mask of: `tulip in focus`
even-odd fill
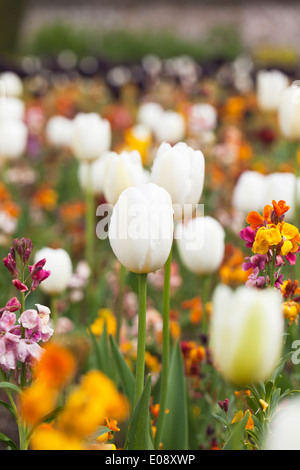
[[[170,144],[164,142],[160,145],[157,155],[154,160],[151,175],[151,181],[167,190],[171,196],[175,211],[175,218],[178,219],[182,218],[182,213],[185,205],[195,205],[199,203],[203,191],[205,171],[205,162],[203,154],[200,150],[194,150],[183,142],[178,143],[172,147]]]
[[[171,197],[165,189],[152,183],[148,183],[139,187],[132,187],[127,189],[121,194],[117,203],[114,208],[109,229],[109,236],[111,247],[119,261],[128,270],[135,273],[147,273],[154,272],[161,268],[165,263],[170,253],[173,241],[173,210]]]
[[[289,83],[288,77],[285,74],[278,70],[272,70],[268,71],[262,70],[257,74],[257,99],[259,108],[264,111],[277,111],[280,103],[283,91],[288,87]]]
[[[76,158],[81,161],[91,162],[99,158],[102,154],[110,149],[111,143],[111,129],[109,121],[102,119],[97,113],[80,113],[74,118],[73,125],[73,132],[71,146],[73,152]]]
[[[213,294],[213,310],[211,324],[211,349],[216,366],[226,380],[240,386],[248,385],[268,379],[279,359],[282,347],[283,331],[284,326],[282,313],[281,296],[279,292],[274,289],[258,290],[241,286],[235,291],[224,285],[219,285]]]
[[[175,231],[175,237],[181,260],[187,269],[198,275],[210,274],[217,271],[223,260],[225,252],[225,232],[221,224],[215,219],[209,216],[192,218],[186,224],[179,223]]]
[[[50,295],[56,295],[64,291],[67,287],[70,279],[72,275],[72,263],[71,259],[69,255],[65,250],[61,249],[44,248],[36,253],[36,261],[43,259],[46,259],[45,269],[49,270],[51,274],[41,285],[41,289],[46,293]]]

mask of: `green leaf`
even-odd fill
[[[142,394],[138,402],[133,414],[130,424],[125,445],[123,450],[153,450],[153,446],[149,431],[150,423],[149,406],[150,402],[151,384],[151,376],[149,375],[145,386]]]
[[[1,382],[0,384],[0,388],[9,389],[14,391],[18,393],[22,393],[22,391],[19,387],[12,383],[8,382]]]
[[[2,406],[6,408],[13,416],[15,418],[16,418],[16,414],[15,411],[11,405],[2,400],[0,400],[0,406]]]
[[[127,396],[133,406],[134,401],[135,381],[134,376],[128,365],[125,360],[118,347],[117,344],[112,336],[110,336],[110,342],[112,355],[116,365],[119,375],[121,383],[122,388],[125,395]]]
[[[18,448],[14,441],[12,439],[1,433],[0,434],[0,442],[2,442],[12,449],[14,450],[18,450]]]
[[[188,450],[188,416],[186,390],[186,382],[184,373],[184,369],[181,351],[179,342],[176,343],[173,353],[170,366],[167,397],[166,408],[169,410],[164,419],[164,423],[162,431],[162,436],[163,450]]]
[[[225,444],[223,448],[223,450],[242,450],[243,446],[244,448],[243,440],[244,442],[245,430],[249,417],[249,412],[248,410],[245,414],[245,415],[241,421],[236,424],[231,435]]]

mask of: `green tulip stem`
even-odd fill
[[[116,315],[117,319],[117,324],[116,341],[118,345],[120,342],[120,337],[123,318],[123,298],[125,283],[126,275],[127,271],[125,267],[121,264],[120,268],[119,279],[119,291],[117,297]]]
[[[147,294],[147,274],[143,273],[138,275],[139,297],[138,329],[138,340],[137,353],[136,370],[135,385],[134,404],[134,408],[135,408],[143,391],[144,387],[145,365],[146,339],[146,316]]]
[[[170,282],[171,276],[172,254],[172,248],[170,254],[165,264],[164,279],[163,302],[163,343],[161,384],[160,397],[160,406],[158,418],[156,426],[155,444],[155,448],[158,449],[160,444],[166,408],[168,383],[168,379],[170,356],[170,331],[169,326],[170,304]]]

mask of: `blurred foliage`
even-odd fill
[[[0,50],[1,54],[9,54],[14,53],[17,46],[18,41],[18,37],[21,23],[26,6],[28,0],[0,0]]]
[[[54,56],[65,50],[72,50],[80,57],[91,54],[114,62],[139,60],[147,54],[155,54],[162,58],[184,55],[189,55],[197,60],[207,61],[216,59],[231,60],[238,56],[245,49],[238,31],[235,27],[219,26],[212,29],[205,38],[197,40],[187,40],[167,30],[157,31],[139,31],[113,30],[100,32],[68,25],[62,22],[43,26],[27,44],[22,46],[21,52],[41,56]]]

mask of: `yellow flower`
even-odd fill
[[[104,325],[106,325],[107,334],[110,335],[115,336],[116,334],[117,327],[117,323],[116,319],[112,310],[105,308],[104,309],[100,309],[98,312],[98,316],[94,322],[91,326],[91,330],[94,335],[97,336],[101,336],[104,330]]]
[[[61,431],[56,429],[50,425],[45,425],[45,424],[38,427],[36,431],[34,432],[30,442],[30,446],[32,450],[38,451],[45,450],[72,450],[70,451],[84,450],[84,447],[80,440],[75,437],[68,435]]]
[[[298,324],[298,317],[300,312],[300,308],[299,304],[292,300],[291,301],[287,301],[283,303],[283,314],[285,319],[289,321],[289,325],[294,324],[292,323]]]
[[[278,245],[282,239],[278,226],[274,225],[268,225],[265,227],[260,227],[257,232],[253,246],[253,253],[265,254],[269,252],[270,247]]]
[[[244,414],[241,410],[237,412],[236,412],[234,417],[231,423],[232,424],[234,424],[242,420],[245,415],[245,412]],[[250,411],[248,409],[249,413],[249,416],[248,421],[246,426],[247,427],[245,428],[250,430],[254,428],[254,422]]]
[[[41,422],[43,418],[54,410],[58,396],[57,391],[46,384],[39,381],[36,381],[32,386],[24,390],[20,400],[21,416],[24,422],[28,425],[33,426]]]
[[[267,403],[262,399],[259,400],[259,401],[262,407],[263,412],[265,412],[268,407],[269,407],[268,403]]]

